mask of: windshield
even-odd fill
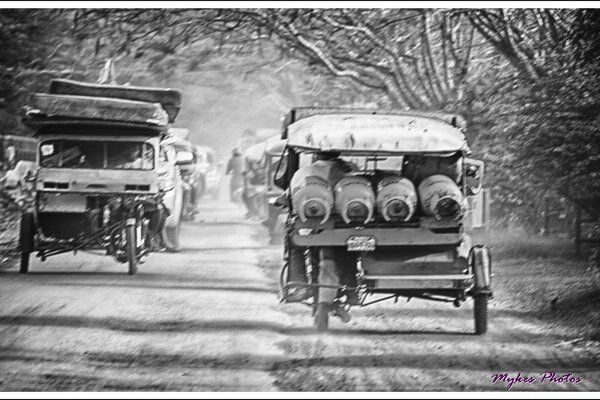
[[[154,150],[152,145],[144,142],[98,141],[70,140],[58,139],[41,142],[40,148],[40,166],[47,168],[76,168],[150,170],[154,168]]]

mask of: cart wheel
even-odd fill
[[[29,263],[30,257],[30,253],[23,253],[22,251],[21,256],[19,273],[28,273]]]
[[[136,225],[131,225],[126,227],[127,254],[128,264],[128,275],[134,275],[137,271],[137,261],[138,263],[137,254]]]
[[[487,332],[488,318],[488,300],[489,298],[487,294],[480,294],[474,296],[474,311],[475,333],[477,335],[482,335]]]
[[[331,304],[322,302],[324,303],[318,303],[316,309],[314,318],[316,330],[319,332],[323,332],[327,330],[328,326],[329,312],[331,308]]]
[[[27,273],[29,266],[30,254],[33,250],[34,244],[34,237],[33,214],[29,212],[26,212],[21,214],[20,227],[19,242],[21,253],[20,267],[19,272],[22,273]]]

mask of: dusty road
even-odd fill
[[[183,226],[183,252],[153,254],[134,277],[126,275],[126,267],[96,254],[61,255],[42,263],[34,258],[29,275],[17,275],[17,266],[0,272],[0,391],[101,391],[105,390],[232,391],[320,390],[335,391],[414,391],[507,390],[508,381],[493,383],[492,374],[507,373],[507,378],[528,376],[536,381],[515,383],[511,390],[562,391],[600,391],[600,361],[592,350],[573,344],[569,330],[552,327],[513,306],[501,286],[491,305],[490,333],[483,337],[474,337],[471,302],[458,309],[448,305],[415,300],[394,304],[390,301],[352,312],[353,319],[348,325],[332,319],[330,332],[321,335],[313,332],[309,309],[301,305],[284,305],[277,303],[277,277],[281,248],[268,245],[260,224],[242,219],[243,211],[229,204],[208,201],[202,205],[200,220]],[[545,372],[556,372],[556,378],[570,372],[580,383],[555,383],[539,375]],[[520,278],[496,268],[497,281]]]

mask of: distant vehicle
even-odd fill
[[[281,241],[286,215],[282,208],[275,205],[276,201],[283,195],[283,191],[274,184],[273,180],[275,171],[285,147],[286,141],[280,139],[280,135],[270,137],[266,140],[251,147],[244,153],[245,163],[245,179],[244,188],[249,207],[263,220],[262,224],[268,229],[271,244],[275,244]]]
[[[194,152],[197,158],[199,174],[200,174],[201,185],[197,191],[197,199],[201,198],[205,193],[209,193],[213,199],[218,199],[221,180],[221,173],[220,168],[222,167],[222,163],[218,161],[215,150],[211,147],[207,146],[194,146]]]
[[[16,189],[23,190],[30,186],[28,180],[29,178],[33,177],[36,170],[36,163],[33,161],[19,160],[14,169],[8,170],[4,176],[0,180],[2,182],[1,187],[6,190],[6,189],[11,190]]]
[[[33,130],[38,142],[37,152],[38,166],[34,179],[35,200],[32,209],[22,213],[19,238],[21,256],[20,273],[28,273],[30,256],[34,254],[43,261],[52,255],[81,250],[100,250],[127,265],[129,275],[135,274],[141,259],[159,248],[156,244],[164,235],[167,246],[178,247],[180,205],[177,200],[181,197],[177,188],[178,171],[175,164],[175,150],[160,145],[160,139],[165,135],[168,125],[174,121],[181,105],[181,91],[170,89],[92,84],[60,79],[51,81],[49,93],[32,93],[25,108],[24,122]]]

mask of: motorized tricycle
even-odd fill
[[[167,218],[171,212],[163,203],[164,194],[173,189],[169,173],[169,165],[175,165],[160,145],[160,138],[166,133],[167,125],[175,119],[181,105],[181,94],[178,90],[109,85],[98,85],[60,79],[51,82],[49,93],[32,93],[25,109],[24,122],[32,128],[38,141],[37,170],[34,176],[35,197],[33,209],[22,213],[19,240],[21,254],[20,273],[28,273],[30,256],[33,252],[44,261],[50,256],[71,251],[100,250],[128,266],[128,274],[135,274],[140,261],[152,251],[160,248],[160,240]]]
[[[471,237],[475,210],[468,199],[481,191],[484,165],[481,161],[468,158],[470,153],[464,134],[466,124],[460,115],[426,112],[385,112],[377,110],[348,109],[295,108],[284,119],[282,138],[288,143],[275,173],[275,181],[285,192],[284,207],[288,210],[284,238],[284,263],[281,274],[281,301],[290,301],[299,287],[309,293],[300,299],[312,308],[316,328],[320,331],[328,329],[329,315],[337,315],[347,322],[351,306],[365,306],[389,299],[416,298],[447,302],[459,306],[471,296],[474,301],[475,334],[487,332],[488,300],[491,296],[491,257],[486,245],[471,246]],[[292,274],[300,258],[305,275]]]
[[[273,179],[274,171],[280,159],[282,151],[285,147],[285,141],[280,139],[279,134],[266,140],[253,145],[246,150],[244,154],[244,160],[245,164],[244,173],[244,195],[253,214],[262,219],[262,223],[268,230],[271,244],[281,242],[283,230],[284,221],[282,209],[275,205],[276,201],[284,192],[274,184]]]

